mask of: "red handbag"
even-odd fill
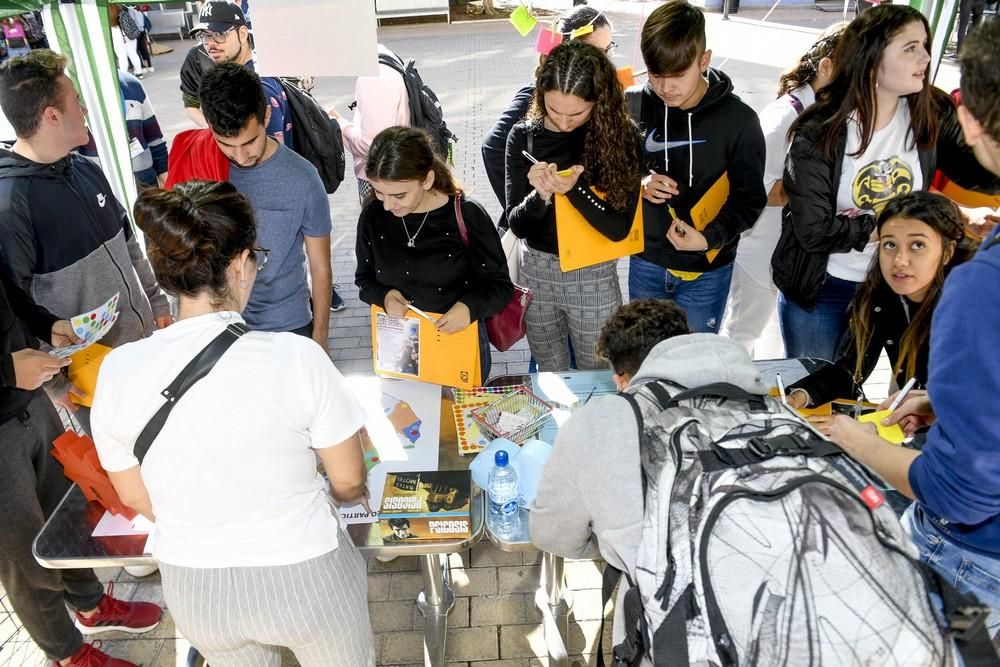
[[[497,314],[485,319],[489,341],[498,350],[502,352],[509,349],[526,335],[525,315],[532,299],[532,292],[527,288],[514,283],[514,293],[509,303]],[[461,237],[466,247],[469,245],[468,234],[461,208],[461,195],[455,195],[455,213]]]

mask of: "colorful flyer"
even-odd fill
[[[77,315],[71,318],[70,322],[74,332],[83,342],[78,344],[52,349],[49,354],[56,357],[66,358],[86,348],[100,340],[108,333],[119,317],[118,305],[120,293],[117,293],[106,302],[94,310]]]

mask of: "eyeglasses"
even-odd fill
[[[210,41],[215,44],[223,44],[227,39],[229,33],[233,32],[236,28],[235,27],[223,32],[207,31],[201,31],[196,38],[202,45]]]
[[[614,54],[618,46],[616,42],[612,41],[608,45],[604,50],[605,54],[609,56]]]
[[[270,249],[265,248],[255,247],[251,249],[254,254],[257,272],[260,272],[268,262]]]

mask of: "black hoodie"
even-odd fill
[[[645,246],[642,258],[665,268],[693,272],[706,272],[726,266],[734,260],[740,234],[753,225],[766,204],[767,196],[763,183],[765,142],[756,113],[734,94],[731,79],[721,71],[710,68],[707,73],[708,89],[700,102],[691,109],[668,108],[647,83],[640,91],[638,87],[628,90],[629,106],[644,135],[644,174],[652,169],[677,181],[679,194],[659,206],[643,199]],[[690,223],[690,209],[727,170],[730,183],[730,194],[717,217],[702,231],[712,249],[719,249],[718,255],[709,263],[704,253],[676,251],[666,237],[670,217],[668,203],[680,219]],[[634,103],[636,95],[641,95],[641,105]]]

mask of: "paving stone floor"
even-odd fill
[[[379,39],[405,57],[415,57],[424,78],[440,95],[450,127],[460,138],[455,157],[456,170],[467,191],[497,217],[500,209],[481,170],[479,142],[513,92],[530,78],[535,59],[532,44],[520,39],[505,21],[469,24],[381,27]],[[534,607],[532,594],[539,582],[538,554],[508,554],[484,542],[451,558],[456,604],[448,619],[447,664],[474,667],[522,667],[547,664],[540,614]],[[714,65],[724,64],[742,98],[757,110],[772,99],[778,73],[811,43],[815,33],[837,18],[804,6],[781,8],[770,18],[796,27],[758,26],[767,9],[745,7],[737,20],[722,23],[717,15],[708,15],[709,45],[714,47]],[[368,308],[359,301],[353,281],[355,227],[359,209],[354,178],[351,174],[331,200],[334,226],[332,241],[334,275],[348,308],[331,316],[330,349],[333,360],[344,373],[370,373],[371,357]],[[389,563],[369,562],[369,602],[379,665],[421,664],[421,618],[413,601],[422,584],[414,558],[400,558]],[[574,599],[568,649],[576,664],[591,664],[600,622],[600,565],[590,561],[567,562],[567,582]],[[147,667],[182,666],[189,646],[177,633],[167,611],[160,626],[146,635],[109,634],[104,641],[105,649]],[[177,90],[179,65],[192,42],[166,41],[175,51],[155,59],[156,71],[143,81],[167,138],[188,127]],[[0,667],[30,667],[47,664],[16,618],[0,588]],[[654,4],[609,0],[593,3],[607,11],[615,23],[618,65],[637,64],[636,28]],[[114,582],[116,596],[163,603],[158,573],[138,581],[117,567],[98,571],[103,581]],[[314,92],[324,105],[345,111],[352,98],[352,79],[319,79]],[[494,353],[493,374],[526,372],[529,352],[523,342],[506,353]],[[869,386],[870,396],[884,396],[888,390],[888,372],[884,364]],[[946,80],[954,80],[953,66],[944,65]],[[618,270],[625,287],[623,262]],[[298,664],[288,655],[286,665]]]

